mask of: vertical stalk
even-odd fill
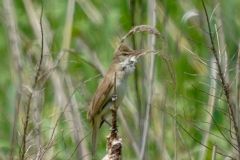
[[[216,160],[216,156],[217,146],[218,145],[214,144],[212,153],[212,157],[211,160]]]
[[[74,14],[75,8],[75,0],[68,0],[67,12],[66,16],[64,29],[62,43],[62,48],[61,46],[62,50],[64,50],[69,49],[71,41],[72,33],[72,27]],[[62,61],[65,63],[61,63],[61,68],[65,70],[67,66],[68,63],[66,63],[68,59],[68,54],[64,54],[63,58],[62,56]]]
[[[139,78],[138,71],[138,67],[136,67],[136,69],[134,71],[134,84],[136,96],[137,98],[136,97],[137,103],[137,108],[139,120],[139,127],[141,126],[140,124],[142,116],[141,105],[141,101],[139,89],[138,76]],[[130,2],[131,10],[131,26],[134,27],[135,25],[135,0],[131,0]],[[132,37],[131,35],[133,48],[135,51],[136,47],[136,43],[135,36],[133,33]]]
[[[223,91],[226,97],[227,104],[230,112],[230,116],[232,117],[233,125],[235,131],[237,144],[238,152],[238,158],[240,155],[240,137],[238,128],[235,115],[234,112],[234,104],[232,102],[230,95],[230,90],[229,86],[226,81],[223,71],[221,67],[220,61],[214,44],[213,37],[211,29],[209,20],[207,11],[205,5],[204,1],[202,0],[202,2],[205,12],[207,20],[208,29],[209,31],[209,35],[211,43],[211,50],[216,60],[217,65],[218,73],[220,77],[222,88],[223,86]]]
[[[144,127],[142,141],[141,145],[140,158],[141,160],[145,159],[146,148],[148,136],[149,125],[151,109],[152,98],[153,90],[154,72],[154,67],[155,57],[154,53],[151,53],[150,67],[149,76],[149,82],[150,82],[148,94],[147,106],[145,118],[144,123]],[[156,25],[156,0],[153,0],[151,4],[149,2],[149,6],[150,4],[152,9],[152,25],[155,29]],[[156,41],[156,37],[153,33],[151,36],[151,50],[154,50],[155,48]]]
[[[6,22],[6,26],[8,34],[8,38],[10,46],[11,60],[12,60],[11,65],[13,65],[9,68],[13,68],[13,77],[11,78],[13,81],[14,86],[16,89],[15,93],[16,95],[15,104],[13,109],[14,111],[12,126],[10,153],[10,159],[12,160],[13,158],[14,153],[16,144],[17,126],[19,110],[20,103],[21,99],[21,95],[19,94],[17,90],[21,87],[22,81],[22,77],[23,67],[21,53],[21,48],[19,36],[15,14],[14,9],[14,1],[12,0],[3,0],[3,5],[7,21]]]
[[[239,49],[238,54],[237,66],[236,69],[237,67],[236,72],[236,77],[237,75],[236,82],[237,93],[236,106],[236,117],[238,128],[239,126],[239,109],[240,95],[240,80],[239,76],[240,72],[240,51]],[[239,46],[240,48],[240,43]]]
[[[214,106],[216,91],[216,84],[217,74],[215,70],[216,70],[216,63],[213,61],[215,61],[214,57],[212,57],[211,62],[211,76],[209,77],[212,77],[211,82],[210,95],[212,95],[213,96],[209,96],[208,104],[210,107],[210,109],[208,109],[209,113],[207,118],[206,119],[207,124],[206,122],[206,124],[207,126],[205,130],[208,131],[205,134],[204,139],[203,137],[202,145],[203,143],[201,154],[199,156],[199,160],[203,160],[207,157],[204,156],[206,156],[206,152],[207,148],[204,146],[207,146],[208,141],[209,137],[210,130],[212,125],[211,126],[212,122],[212,117],[209,115],[213,115],[214,107],[212,106]]]

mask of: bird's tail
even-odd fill
[[[96,116],[93,120],[92,118],[92,156],[93,158],[97,147],[98,133],[100,123],[98,123],[102,120],[100,118],[99,120]]]

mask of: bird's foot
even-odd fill
[[[117,127],[118,127],[117,125],[116,128],[113,129],[112,127],[108,130],[113,131],[115,131],[116,134],[118,131]]]
[[[118,96],[117,95],[113,95],[112,98],[112,100],[113,102],[117,100]]]

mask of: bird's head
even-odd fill
[[[121,45],[117,51],[115,53],[113,59],[113,63],[118,64],[122,71],[124,71],[128,73],[132,73],[135,68],[135,63],[137,62],[137,58],[141,55],[142,52],[140,51],[136,51],[125,45]]]

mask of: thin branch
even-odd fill
[[[215,71],[216,72],[218,72],[218,70],[214,68],[213,68],[204,62],[200,59],[199,58],[195,60],[198,61],[207,67]]]
[[[236,87],[237,91],[235,92],[237,92],[236,101],[236,118],[238,127],[240,127],[239,118],[239,110],[240,104],[239,106],[240,98],[240,80],[239,76],[240,70],[240,50],[238,50],[237,64],[236,75]],[[240,44],[239,45],[240,47]]]
[[[189,49],[183,45],[183,47],[193,55],[196,57],[197,57],[198,60],[204,64],[207,65],[203,60]]]
[[[33,88],[35,88],[35,86],[37,83],[37,81],[39,77],[41,69],[43,58],[44,43],[44,36],[42,24],[43,9],[43,1],[41,0],[41,10],[40,21],[41,35],[41,53],[39,62],[38,67],[37,73],[35,77]]]
[[[224,74],[221,67],[219,58],[216,51],[214,43],[212,34],[209,20],[208,15],[204,1],[202,0],[202,2],[206,16],[208,28],[210,33],[209,36],[211,43],[211,50],[215,58],[217,63],[217,67],[219,71],[219,74],[223,88],[223,90],[225,94],[227,102],[228,108],[229,108],[231,117],[232,117],[233,125],[236,135],[238,147],[237,148],[238,152],[238,156],[240,156],[240,142],[239,129],[236,120],[234,109],[235,108],[234,105],[231,100],[230,94],[230,90],[229,86],[226,82],[226,79],[224,78]]]
[[[208,111],[204,109],[211,117],[214,123],[215,123],[217,128],[219,132],[230,145],[237,150],[239,149],[231,142],[230,143],[230,139],[229,141],[228,138],[223,134],[221,130],[217,124],[217,123],[213,117],[209,112],[210,111]],[[231,132],[230,131],[230,133],[231,133]]]
[[[178,116],[182,118],[182,119],[186,121],[194,127],[198,129],[199,130],[212,135],[222,140],[227,141],[226,139],[219,136],[215,134],[205,130],[201,128],[187,119],[188,118],[181,116],[179,113]],[[219,124],[214,124],[217,125]]]
[[[224,140],[224,139],[217,135],[209,132],[203,129],[202,129],[193,123],[194,122],[199,122],[212,125],[213,126],[217,126],[227,131],[229,131],[231,130],[221,125],[213,123],[205,122],[207,121],[198,120],[190,119],[185,116],[186,115],[182,116],[179,114],[180,115],[177,115],[181,117],[193,126],[199,129],[200,130],[202,130],[204,132],[209,133],[223,140]]]
[[[206,45],[201,43],[198,41],[192,39],[183,35],[180,35],[183,37],[187,39],[188,40],[192,41],[205,47],[211,49],[210,47]]]
[[[210,17],[210,22],[211,20],[213,15],[217,8],[219,7],[220,3],[218,3],[213,10],[213,11]]]
[[[60,114],[57,119],[55,123],[53,128],[51,129],[53,130],[50,136],[50,138],[48,142],[45,146],[44,149],[45,147],[45,149],[41,155],[42,158],[44,154],[47,150],[48,149],[51,147],[54,140],[54,135],[56,131],[56,129],[59,124],[60,119],[62,116],[67,114],[66,111],[67,108],[70,104],[71,100],[73,97],[75,93],[79,88],[80,87],[84,85],[85,85],[85,83],[93,79],[94,78],[96,78],[98,76],[100,75],[98,75],[94,77],[89,79],[78,85],[75,89],[71,94],[70,97],[62,111],[61,110]],[[72,124],[73,123],[68,123],[71,124]],[[51,116],[53,116],[52,114]],[[69,125],[71,126],[73,125]],[[73,126],[74,128],[74,125]]]
[[[112,109],[111,107],[112,115],[112,124],[111,128],[112,132],[111,130],[111,135],[112,139],[115,139],[117,136],[117,124],[116,126],[117,118],[117,112],[116,101],[117,96],[116,89],[116,83],[117,85],[116,78],[117,74],[115,71],[114,80],[114,96],[111,98],[114,99],[114,105]],[[115,95],[116,97],[114,97]]]
[[[200,26],[193,26],[189,27],[189,29],[197,27],[195,28],[199,28],[206,33],[209,34],[208,31],[207,31],[203,28]]]
[[[89,136],[91,132],[88,133],[88,134],[81,139],[75,148],[73,152],[69,158],[67,159],[70,160],[74,154],[77,150],[82,141],[88,136]],[[85,156],[91,155],[91,153],[90,153]],[[80,158],[82,159],[86,156],[82,157]]]
[[[224,102],[228,102],[226,100],[222,99],[221,98],[214,95],[206,92],[202,90],[197,88],[193,85],[191,85],[192,87],[198,91],[206,94],[212,97],[214,97],[218,99],[219,100],[223,101]]]
[[[185,131],[185,133],[186,133],[196,142],[202,145],[207,148],[208,149],[212,151],[212,149],[210,147],[206,146],[203,145],[205,144],[203,144],[199,141],[186,130],[185,127],[184,127],[179,123],[177,121],[178,127],[179,125],[181,129]],[[228,157],[234,159],[232,160],[236,160],[236,159],[230,156],[224,154],[220,152],[215,151],[217,152],[216,153],[225,157]],[[173,119],[174,117],[175,116],[165,110],[164,111],[164,112],[171,116]]]
[[[26,106],[27,104],[26,120],[25,118],[23,133],[22,143],[21,146],[22,144],[20,151],[21,156],[20,156],[21,158],[19,159],[24,160],[25,158],[26,150],[27,136],[26,138],[29,124],[29,118],[30,114],[31,102],[33,97],[33,93],[34,91],[30,93],[28,100]],[[41,34],[41,51],[40,60],[38,66],[38,68],[33,85],[32,86],[33,90],[35,90],[37,84],[37,80],[38,80],[40,74],[41,68],[43,57],[43,46],[44,48],[43,44],[44,40],[43,33],[42,23],[43,7],[43,3],[41,0],[42,5],[40,6],[42,7],[41,10],[40,22]]]
[[[211,105],[198,100],[195,100],[195,99],[191,99],[192,98],[184,97],[183,95],[182,97],[184,97],[185,99],[191,100],[195,102],[197,102],[201,104],[206,105],[206,106],[214,107],[216,109],[225,115],[224,115],[229,116],[229,114],[227,113],[227,111],[224,111],[223,109],[220,108],[213,105]],[[180,95],[181,96],[181,95]],[[230,118],[230,117],[229,118]]]
[[[214,79],[220,86],[222,85],[220,81],[215,78],[211,76],[209,77],[204,75],[196,74],[194,74],[185,72],[183,73],[191,76],[199,76],[210,79]]]
[[[220,90],[208,84],[203,82],[199,82],[199,83],[204,85],[215,90],[216,91],[220,92],[221,94],[222,90]]]
[[[177,129],[178,134],[182,143],[188,154],[190,160],[194,160],[193,159],[189,150],[185,143],[181,134],[179,130]]]

